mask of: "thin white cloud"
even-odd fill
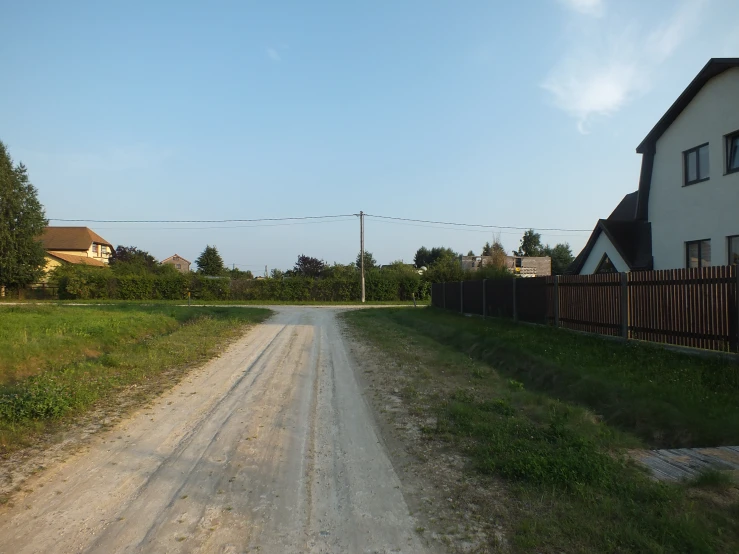
[[[606,18],[591,21],[584,27],[580,27],[570,47],[543,82],[542,87],[551,94],[554,105],[576,118],[579,131],[586,134],[593,117],[613,115],[633,98],[648,91],[651,85],[651,76],[657,67],[672,55],[699,25],[702,6],[706,0],[684,0],[665,22],[652,30],[645,32],[642,25],[637,22],[620,23]]]
[[[271,47],[266,48],[266,52],[268,56],[272,61],[276,62],[280,62],[282,58],[277,50]]]
[[[605,4],[604,0],[559,0],[563,6],[573,11],[583,14],[597,17],[601,17],[604,13],[605,9]]]
[[[670,19],[651,33],[646,42],[646,50],[652,56],[654,63],[659,63],[670,57],[675,50],[690,36],[697,26],[706,0],[694,0],[682,3]]]

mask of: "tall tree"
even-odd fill
[[[569,265],[573,262],[574,258],[569,243],[560,243],[552,247],[546,245],[543,249],[543,255],[551,257],[552,269],[552,275],[560,275],[564,273]]]
[[[108,263],[114,268],[123,264],[129,264],[139,266],[145,269],[150,270],[155,269],[158,264],[157,260],[149,252],[139,249],[134,246],[127,246],[119,245],[112,253]]]
[[[424,266],[428,268],[433,264],[443,258],[458,258],[460,255],[450,248],[442,247],[435,247],[429,250],[427,247],[420,247],[417,251],[414,257],[414,263],[417,268]]]
[[[504,267],[506,263],[506,252],[500,240],[496,238],[491,245],[488,241],[483,248],[483,253],[482,255],[491,259],[485,261],[485,265],[489,265],[497,267]]]
[[[45,265],[45,251],[40,241],[41,236],[47,223],[43,207],[37,197],[37,190],[29,181],[26,167],[22,164],[14,165],[5,145],[0,141],[0,292],[4,295],[5,287],[12,286],[22,287],[39,279],[43,273]]]
[[[373,268],[377,266],[377,263],[371,252],[365,251],[364,254],[364,266],[365,270]],[[359,268],[361,267],[361,253],[358,253],[356,259],[356,267]]]
[[[524,234],[521,240],[520,246],[518,252],[514,251],[514,255],[525,256],[541,256],[543,251],[543,246],[541,242],[541,235],[532,229],[528,229]]]
[[[222,276],[226,271],[223,260],[215,246],[208,245],[195,261],[198,267],[198,273],[209,276]]]
[[[307,277],[314,277],[312,278],[320,277],[324,271],[326,266],[325,262],[316,258],[307,256],[301,254],[298,258],[293,270],[294,274]]]

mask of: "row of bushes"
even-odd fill
[[[355,301],[361,298],[361,286],[358,274],[316,279],[304,277],[256,280],[242,279],[233,280],[227,277],[208,277],[193,273],[157,275],[149,273],[118,275],[108,269],[82,266],[62,266],[56,270],[53,279],[57,284],[59,299],[100,299],[145,300],[155,299],[176,300],[186,298],[189,291],[195,299],[211,300],[300,301]],[[414,272],[373,270],[366,273],[365,283],[366,299],[370,301],[390,301],[428,298],[430,293],[430,284]]]

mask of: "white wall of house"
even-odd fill
[[[593,247],[580,272],[582,275],[594,273],[604,254],[608,254],[611,261],[618,272],[629,272],[629,267],[608,238],[605,233],[601,232]]]
[[[724,265],[728,263],[727,236],[739,235],[739,173],[725,174],[727,166],[725,136],[739,130],[739,68],[733,68],[710,80],[657,141],[650,192],[648,218],[652,225],[652,251],[655,269],[685,268],[685,241],[711,239],[711,265]],[[684,187],[683,162],[683,151],[709,142],[709,180]]]

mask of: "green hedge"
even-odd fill
[[[216,300],[296,301],[356,301],[360,299],[361,291],[359,276],[347,275],[317,279],[301,277],[278,279],[251,280],[243,279],[233,280],[227,277],[208,277],[193,273],[160,275],[147,273],[117,275],[109,268],[78,266],[62,266],[56,270],[53,278],[58,283],[60,299],[110,299],[133,300],[166,299],[171,300],[186,299],[188,290],[195,299]],[[417,299],[425,299],[429,296],[430,284],[413,271],[371,270],[366,273],[365,291],[367,301],[380,301],[411,300],[414,294]]]

